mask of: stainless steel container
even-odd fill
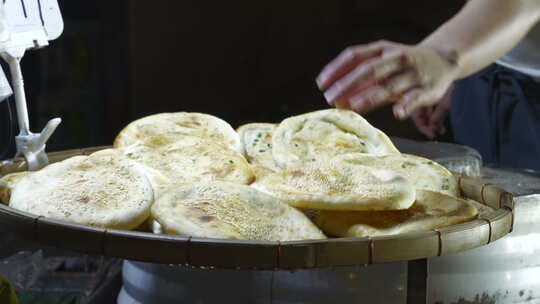
[[[429,259],[428,302],[433,304],[462,303],[540,303],[540,173],[508,169],[483,168],[482,172],[486,182],[494,184],[514,194],[515,198],[514,224],[512,233],[493,243],[476,249],[443,257]]]

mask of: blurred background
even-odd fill
[[[48,144],[48,151],[110,144],[118,131],[130,121],[149,114],[167,111],[195,111],[208,113],[223,118],[235,127],[247,122],[278,122],[288,116],[328,107],[313,81],[323,66],[347,46],[383,39],[406,43],[416,43],[455,13],[465,1],[393,0],[362,1],[358,0],[262,1],[175,1],[171,0],[145,1],[75,1],[59,0],[66,27],[63,34],[47,48],[27,54],[22,61],[28,98],[32,131],[39,131],[51,117],[61,117],[63,122]],[[410,121],[396,122],[388,108],[367,115],[369,122],[391,135],[423,140]],[[9,136],[8,106],[5,102],[0,105],[0,152],[13,145],[13,136]],[[12,148],[3,158],[12,156]]]

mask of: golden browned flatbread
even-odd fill
[[[111,149],[94,152],[89,156],[76,156],[48,166],[24,177],[14,186],[10,201],[10,207],[34,214],[75,223],[108,228],[123,229],[134,229],[144,222],[150,213],[150,208],[153,201],[153,193],[151,185],[144,172],[139,165],[123,156],[118,151]]]
[[[384,169],[391,170],[406,178],[416,189],[428,190],[438,192],[456,197],[459,195],[459,190],[457,180],[453,174],[444,167],[429,159],[407,154],[395,154],[380,156],[375,156],[358,153],[352,153],[339,156],[337,159],[348,163],[371,167],[377,169]]]
[[[282,241],[312,239],[321,239],[325,238],[321,231],[301,212],[274,198],[258,191],[248,186],[222,182],[211,182],[186,185],[168,192],[158,199],[152,208],[152,216],[159,224],[155,228],[169,234],[177,234],[186,236],[216,238],[275,241]]]
[[[225,146],[196,136],[186,136],[177,142],[160,146],[132,145],[121,150],[125,155],[150,169],[148,174],[155,189],[163,189],[172,184],[176,184],[219,180],[242,184],[250,184],[254,179],[254,173],[246,160],[240,153]]]
[[[177,112],[175,113],[163,113],[147,116],[134,121],[127,125],[117,136],[114,142],[114,148],[120,148],[130,146],[136,144],[140,144],[152,147],[156,146],[160,147],[169,144],[180,141],[187,136],[196,136],[204,138],[215,143],[219,143],[239,152],[241,152],[242,148],[239,137],[235,130],[225,121],[217,117],[208,114],[187,112]]]
[[[9,204],[9,201],[11,196],[11,192],[12,190],[16,184],[18,182],[25,176],[31,173],[27,171],[22,171],[24,172],[17,172],[9,174],[6,175],[1,178],[0,179],[0,202],[5,204]]]
[[[309,163],[259,177],[252,186],[259,190],[269,194],[295,207],[308,209],[323,210],[392,210],[409,208],[415,200],[415,190],[407,180],[391,171],[374,169],[369,167],[328,160],[324,162],[313,162]]]
[[[355,212],[351,211],[321,211],[317,216],[314,221],[325,233],[336,236],[345,237],[376,236],[394,235],[413,232],[428,231],[434,229],[461,223],[474,219],[477,215],[477,210],[470,202],[457,198],[448,196],[441,193],[424,190],[417,190],[416,199],[415,203],[408,209],[404,210],[386,211],[359,211]]]

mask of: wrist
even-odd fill
[[[425,41],[417,45],[422,48],[426,48],[436,53],[439,57],[444,63],[447,69],[447,76],[451,77],[453,82],[458,79],[461,78],[462,69],[461,58],[460,54],[457,50],[453,48],[443,47],[437,45],[433,45]]]

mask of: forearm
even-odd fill
[[[425,39],[420,45],[436,49],[453,63],[456,69],[455,74],[456,79],[465,77],[482,69],[504,55],[517,44],[540,18],[540,0],[470,0],[460,12]]]

